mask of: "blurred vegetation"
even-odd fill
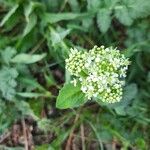
[[[130,149],[137,150],[146,150],[150,149],[150,91],[150,0],[25,0],[0,0],[0,136],[11,128],[14,123],[22,118],[32,117],[41,130],[48,134],[49,131],[55,135],[51,143],[35,145],[35,149],[40,150],[53,150],[64,149],[68,142],[70,136],[74,137],[72,143],[76,144],[76,149],[98,149],[103,150],[120,149],[125,150]],[[71,47],[76,47],[79,49],[84,50],[92,48],[95,45],[101,45],[118,47],[132,62],[130,66],[126,80],[127,88],[124,96],[125,100],[120,105],[108,106],[103,105],[99,106],[95,102],[90,102],[81,108],[66,110],[59,110],[55,108],[56,98],[59,90],[65,81],[67,82],[71,79],[69,75],[65,70],[64,58],[66,58]],[[9,149],[6,145],[4,149]],[[45,115],[42,115],[43,110]]]

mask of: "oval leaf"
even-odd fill
[[[37,54],[34,55],[28,54],[21,53],[23,54],[19,54],[14,57],[11,61],[11,62],[16,63],[30,64],[33,63],[37,62],[44,58],[46,56],[45,52],[44,54],[39,54],[41,55]]]
[[[100,9],[97,14],[97,23],[99,28],[102,33],[108,32],[106,31],[109,29],[111,22],[111,15],[110,17],[111,11],[108,9]]]
[[[63,88],[61,89],[57,98],[56,107],[60,109],[64,109],[76,107],[85,103],[85,97],[84,93],[82,93],[80,89],[81,87],[82,86],[78,85],[75,87],[73,84],[69,83],[70,84],[65,84]]]
[[[6,15],[2,20],[0,23],[0,27],[4,25],[16,11],[19,6],[17,3],[15,6],[14,4],[14,6]]]
[[[39,93],[25,92],[20,92],[16,93],[16,94],[22,97],[29,98],[33,98],[44,97],[45,95],[46,94]]]
[[[37,16],[35,14],[31,14],[29,17],[28,21],[25,28],[23,32],[23,37],[24,37],[29,33],[31,33],[29,32],[33,29],[37,22]]]

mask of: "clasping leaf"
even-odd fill
[[[57,98],[56,107],[60,109],[65,109],[69,108],[78,107],[80,105],[84,104],[86,101],[85,95],[82,91],[81,93],[81,85],[79,84],[78,83],[75,87],[73,84],[69,83],[70,84],[64,84],[63,88],[61,89]]]

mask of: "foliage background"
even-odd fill
[[[32,117],[41,130],[44,129],[44,134],[49,134],[49,131],[55,134],[55,138],[51,142],[38,145],[34,145],[36,149],[62,149],[67,141],[68,137],[73,130],[76,148],[78,143],[82,149],[111,149],[116,147],[124,149],[138,149],[143,150],[150,149],[150,131],[149,126],[150,120],[149,116],[150,112],[150,48],[150,0],[56,0],[4,0],[0,0],[0,92],[0,135],[4,134],[18,120],[22,118]],[[65,81],[69,82],[70,78],[69,74],[65,71],[64,59],[67,57],[70,47],[76,47],[79,49],[84,50],[92,48],[95,45],[101,45],[118,47],[132,62],[128,72],[128,76],[126,80],[127,88],[124,95],[126,101],[116,106],[99,106],[94,103],[89,103],[81,108],[70,110],[57,110],[55,107],[56,98],[59,90]],[[85,141],[81,143],[76,141],[81,140],[82,128],[84,128],[86,137]],[[78,119],[73,124],[73,120],[77,117]],[[41,115],[44,110],[45,115]],[[6,149],[8,144],[4,144]]]

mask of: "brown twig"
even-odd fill
[[[84,125],[82,123],[80,127],[81,134],[81,138],[82,146],[82,150],[85,150],[85,140],[84,129]]]
[[[23,132],[24,138],[24,142],[25,150],[29,150],[28,147],[28,142],[27,135],[27,131],[25,121],[23,117],[22,122]]]
[[[66,150],[70,150],[71,149],[71,145],[74,134],[75,127],[76,126],[73,126],[72,130],[71,131],[68,139],[67,142],[65,149]],[[74,119],[74,125],[75,125],[76,121],[77,122],[79,118],[79,114],[80,113],[76,114],[75,121]]]
[[[11,134],[12,133],[8,132],[5,134],[0,136],[0,144],[8,138]]]

